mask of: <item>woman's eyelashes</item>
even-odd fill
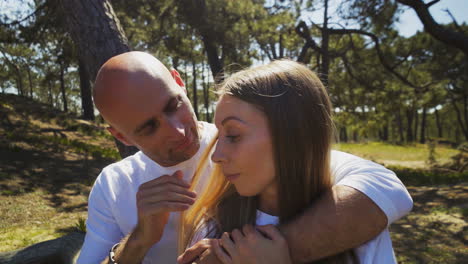
[[[225,136],[230,143],[234,143],[238,141],[240,137],[239,135],[227,135]]]

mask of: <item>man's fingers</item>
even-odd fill
[[[137,197],[138,199],[142,199],[149,196],[162,195],[162,196],[166,195],[163,193],[167,193],[170,192],[182,194],[194,198],[197,196],[195,192],[189,190],[188,188],[177,185],[176,184],[168,183],[169,184],[164,184],[148,189],[139,190],[137,193]]]
[[[150,181],[144,183],[140,185],[139,190],[150,188],[155,188],[153,187],[158,186],[165,183],[171,183],[179,185],[183,187],[189,188],[190,184],[183,180],[180,171],[176,171],[173,175],[164,175]]]
[[[142,205],[139,209],[139,215],[141,212],[141,215],[145,216],[149,216],[158,214],[166,212],[171,212],[182,211],[187,210],[190,206],[190,204],[177,202],[172,202],[162,201],[164,202],[159,202],[152,204],[146,204]]]
[[[232,259],[220,245],[219,240],[215,240],[217,241],[213,243],[213,249],[218,259],[224,264],[232,264]]]
[[[180,264],[186,264],[190,263],[203,253],[209,246],[208,239],[204,239],[196,243],[196,244],[189,248],[181,255],[177,258],[177,262]]]
[[[172,176],[177,178],[181,180],[183,179],[183,175],[182,171],[179,170],[175,171],[172,175]]]
[[[138,205],[155,203],[163,201],[175,202],[179,202],[186,203],[191,205],[195,202],[195,198],[191,195],[186,192],[184,193],[180,193],[168,191],[163,191],[165,192],[159,192],[152,195],[145,194],[145,196],[141,196],[137,197],[137,203]]]

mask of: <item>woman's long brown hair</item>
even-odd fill
[[[332,177],[330,167],[330,154],[334,128],[331,115],[332,106],[325,88],[318,77],[304,65],[288,60],[279,60],[268,64],[241,71],[226,79],[218,91],[220,95],[230,95],[253,105],[265,113],[271,132],[277,185],[279,197],[279,224],[285,223],[297,216],[320,196],[332,187]],[[218,165],[216,165],[203,192],[192,207],[182,215],[179,236],[179,251],[183,251],[191,242],[197,232],[208,227],[203,224],[210,223],[207,235],[218,238],[223,232],[230,232],[247,224],[255,224],[258,205],[257,197],[242,197],[235,190],[234,186],[225,179]],[[347,263],[352,254],[352,250],[324,259],[325,263]],[[215,142],[213,141],[203,156],[199,167],[207,163]],[[192,187],[200,183],[201,171],[200,167],[194,177]]]

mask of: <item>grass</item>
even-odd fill
[[[381,142],[370,142],[368,143],[340,143],[335,145],[335,149],[354,154],[361,157],[389,165],[394,165],[398,164],[403,167],[421,167],[419,168],[425,167],[429,156],[429,150],[427,146],[423,144],[397,145]],[[451,157],[457,154],[458,150],[442,145],[438,145],[435,149],[436,156],[435,156],[437,163],[444,163],[449,162]]]

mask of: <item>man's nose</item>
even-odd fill
[[[168,118],[168,124],[170,128],[170,134],[171,136],[176,138],[185,137],[185,127],[183,123],[180,119],[174,116],[175,117],[172,117]]]

